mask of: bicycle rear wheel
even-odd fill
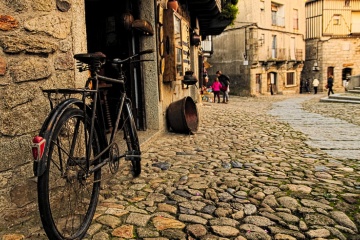
[[[81,239],[86,233],[90,225],[96,209],[100,189],[101,169],[94,172],[92,176],[86,178],[86,150],[85,131],[89,136],[90,128],[90,122],[85,123],[84,114],[83,110],[75,108],[68,108],[60,117],[57,123],[53,128],[53,133],[47,141],[49,145],[49,149],[46,172],[38,178],[38,198],[40,215],[44,229],[49,239]],[[90,152],[92,157],[101,151],[101,143],[99,140],[99,133],[94,131]]]
[[[127,103],[125,108],[123,112],[123,126],[124,138],[126,141],[126,143],[128,150],[129,155],[135,155],[138,157],[131,157],[132,173],[135,178],[141,174],[141,157],[140,146],[138,137],[136,127],[129,103]]]

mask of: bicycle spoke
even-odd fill
[[[43,220],[43,226],[49,225],[49,229],[45,229],[49,235],[55,238],[68,239],[77,239],[84,235],[87,228],[91,222],[95,210],[99,192],[99,184],[98,180],[102,178],[100,170],[93,172],[91,176],[87,176],[86,165],[86,150],[85,133],[90,129],[85,129],[83,113],[80,109],[69,109],[59,121],[59,125],[56,129],[50,142],[49,153],[48,170],[47,177],[39,183],[39,190],[45,195],[39,198],[39,205],[41,212],[45,216]],[[101,151],[97,137],[98,133],[95,132],[91,146],[90,157],[92,158]],[[40,205],[45,205],[42,209]],[[41,202],[44,198],[44,203]]]

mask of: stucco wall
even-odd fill
[[[39,130],[49,110],[49,103],[39,88],[66,87],[75,87],[74,77],[75,73],[74,66],[73,53],[86,50],[83,1],[76,0],[59,2],[52,0],[34,0],[32,1],[0,1],[0,99],[0,226],[0,230],[20,223],[32,218],[32,213],[37,213],[36,188],[36,181],[32,173],[31,139]]]
[[[211,58],[208,59],[208,61],[212,66],[208,71],[210,77],[209,81],[212,83],[215,78],[216,71],[221,70],[222,72],[230,77],[230,94],[238,95],[242,95],[242,96],[250,94],[250,79],[246,76],[249,76],[249,69],[243,64],[244,60],[243,54],[245,53],[245,48],[244,41],[245,37],[243,28],[238,30],[230,31],[224,31],[221,35],[213,37],[213,42],[214,52]]]

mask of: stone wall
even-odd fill
[[[40,88],[69,87],[74,87],[75,83],[74,78],[75,73],[73,56],[74,50],[85,50],[85,44],[78,44],[84,37],[84,31],[76,31],[75,26],[82,25],[75,21],[74,15],[83,15],[83,2],[76,0],[72,1],[38,0],[27,1],[23,0],[2,0],[0,4],[0,147],[0,231],[11,226],[23,223],[33,217],[31,213],[37,212],[36,180],[33,176],[32,166],[31,145],[32,137],[37,134],[49,110],[49,103]],[[73,36],[74,31],[77,35]]]
[[[320,80],[319,91],[326,91],[325,86],[327,82],[328,72],[328,67],[334,67],[334,92],[342,92],[344,91],[342,75],[343,68],[350,68],[352,71],[352,76],[360,74],[359,65],[360,67],[360,40],[357,38],[348,38],[329,38],[306,40],[306,59],[304,69],[301,76],[305,79],[308,78],[312,79],[317,78]],[[317,62],[320,71],[312,71],[315,61]]]

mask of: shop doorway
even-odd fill
[[[268,81],[269,91],[271,94],[272,95],[277,94],[277,73],[275,72],[270,72],[267,77]]]
[[[128,0],[124,1],[112,0],[85,0],[85,11],[88,52],[103,52],[109,59],[116,58],[125,58],[139,51],[139,36],[131,29],[131,19],[137,19],[139,15],[139,0]],[[146,130],[146,120],[144,98],[144,87],[139,63],[125,66],[127,83],[126,81],[127,95],[132,101],[132,109],[138,130]],[[113,118],[117,107],[115,103],[111,101],[112,97],[116,95],[118,86],[114,85],[108,90],[109,105],[111,115]],[[116,71],[109,64],[105,66],[103,75],[111,77],[116,77]]]

